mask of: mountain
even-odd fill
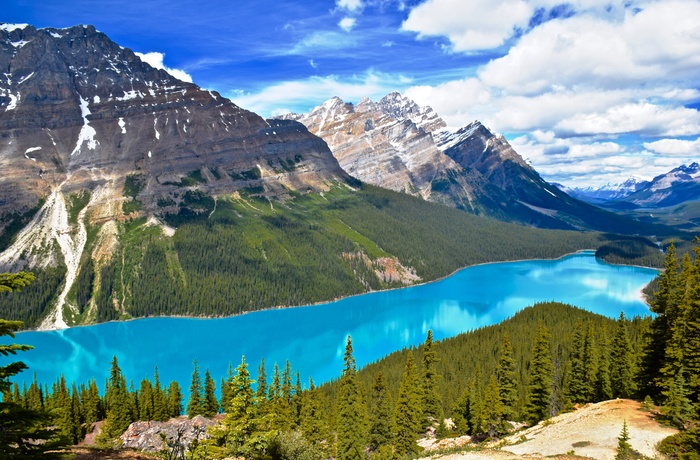
[[[623,201],[636,205],[643,208],[658,208],[674,206],[687,202],[700,200],[700,164],[694,162],[688,166],[684,165],[674,169],[667,173],[658,176],[641,188],[623,198]]]
[[[38,279],[20,293],[0,293],[0,317],[24,321],[27,326],[52,329],[78,324],[156,315],[219,316],[272,307],[311,304],[359,293],[437,279],[467,265],[499,260],[550,257],[605,244],[606,236],[538,230],[481,218],[417,198],[364,184],[344,172],[324,141],[293,120],[266,120],[217,94],[176,79],[164,71],[153,68],[91,26],[39,30],[31,26],[2,24],[0,28],[0,65],[4,70],[0,91],[0,272],[30,268]],[[424,145],[424,163],[407,154],[403,165],[419,191],[432,194],[440,183],[448,190],[480,184],[471,197],[457,196],[470,209],[500,210],[505,217],[513,208],[549,218],[509,199],[503,190],[489,183],[477,170],[464,168],[438,150],[429,130],[439,129],[444,123],[432,112],[398,97],[386,97],[377,107],[366,102],[368,113],[353,129],[383,132],[383,123],[391,126],[385,144],[401,140],[395,150]],[[484,205],[492,195],[502,207]],[[333,104],[340,114],[344,104]]]
[[[615,184],[609,183],[600,187],[569,187],[559,184],[553,184],[569,195],[584,201],[594,204],[598,204],[623,199],[646,186],[650,182],[635,177],[631,177],[624,182]]]
[[[282,119],[300,121],[313,133],[323,138],[345,171],[364,182],[422,197],[427,200],[450,205],[464,211],[505,221],[546,228],[581,229],[637,233],[660,233],[656,230],[639,228],[639,223],[606,211],[574,198],[544,180],[510,145],[503,136],[494,133],[477,120],[454,132],[445,129],[446,125],[430,107],[420,107],[414,102],[394,91],[376,103],[364,98],[356,106],[335,97],[316,107],[307,114],[285,114]]]

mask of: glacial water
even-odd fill
[[[19,383],[30,382],[35,372],[40,383],[52,384],[61,373],[70,381],[81,383],[95,377],[101,388],[108,374],[111,358],[116,355],[127,379],[137,383],[144,377],[151,378],[157,365],[162,383],[177,379],[186,393],[196,357],[202,373],[208,368],[217,381],[226,374],[229,362],[236,366],[244,354],[253,374],[263,356],[267,362],[268,377],[275,362],[282,368],[287,358],[306,383],[311,375],[317,383],[340,376],[346,336],[352,335],[357,364],[362,366],[400,348],[421,343],[430,328],[438,339],[499,322],[527,306],[540,301],[560,301],[611,317],[617,317],[622,310],[628,316],[650,314],[640,291],[658,272],[652,269],[611,265],[596,259],[588,250],[556,260],[535,260],[489,264],[466,268],[440,281],[407,288],[366,294],[314,306],[270,310],[217,319],[153,318],[80,327],[48,332],[25,332],[17,334],[15,342],[33,345],[35,349],[15,357],[23,361],[31,368],[13,379]],[[10,358],[0,358],[0,364],[7,363]]]

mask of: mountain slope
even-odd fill
[[[633,177],[631,177],[622,183],[616,184],[609,183],[601,187],[576,187],[572,188],[564,186],[560,184],[553,184],[566,193],[578,199],[594,204],[603,204],[610,201],[621,200],[646,186],[650,182]]]
[[[659,175],[642,188],[629,195],[623,199],[625,202],[634,204],[640,207],[649,208],[659,208],[679,205],[688,201],[696,201],[700,200],[700,165],[696,162],[688,166],[684,165],[674,169],[665,174]]]
[[[265,120],[219,96],[154,69],[89,25],[57,30],[5,25],[0,26],[0,64],[8,71],[0,84],[0,161],[4,173],[0,180],[0,217],[2,224],[0,271],[30,268],[37,273],[37,282],[20,294],[0,297],[0,317],[24,320],[29,326],[50,329],[105,320],[156,315],[218,316],[274,306],[307,304],[358,293],[436,279],[468,264],[516,258],[551,257],[604,244],[598,235],[545,231],[505,225],[413,198],[364,185],[344,173],[324,142],[294,120]],[[398,98],[386,98],[383,111],[413,118],[406,124],[387,119],[399,132],[411,132],[416,145],[433,140],[422,127],[441,127],[439,118]],[[451,166],[455,163],[433,148],[434,157]]]
[[[394,91],[376,103],[364,98],[355,106],[336,97],[313,109],[307,114],[288,114],[282,118],[300,121],[312,132],[325,140],[342,167],[351,175],[371,184],[421,197],[428,200],[449,205],[465,211],[505,221],[546,228],[585,229],[631,233],[660,234],[669,230],[651,227],[600,209],[573,198],[542,179],[503,138],[476,121],[454,132],[445,130],[445,124],[431,108],[420,106]]]

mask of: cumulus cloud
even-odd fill
[[[347,32],[351,31],[355,26],[356,24],[356,19],[352,17],[345,17],[339,22],[338,26]]]
[[[347,78],[341,78],[337,76],[316,76],[301,80],[288,81],[269,86],[257,92],[246,93],[234,92],[228,96],[238,105],[265,116],[280,115],[279,107],[284,107],[293,112],[305,112],[322,102],[336,95],[347,102],[356,102],[363,97],[368,97],[377,100],[393,90],[399,85],[400,89],[411,84],[411,80],[405,76],[370,71]]]
[[[135,54],[143,61],[155,68],[164,70],[177,79],[187,82],[192,83],[192,77],[186,72],[184,70],[169,68],[164,65],[164,60],[165,54],[157,52],[141,53],[136,52]]]
[[[432,106],[451,127],[458,127],[478,118],[488,126],[513,138],[516,147],[546,178],[566,183],[579,181],[620,182],[631,174],[628,168],[643,168],[636,175],[649,178],[698,155],[698,141],[677,140],[675,136],[697,136],[700,132],[700,112],[696,109],[700,96],[696,83],[700,75],[700,2],[687,0],[658,1],[572,0],[566,14],[556,15],[558,0],[500,0],[496,2],[445,0],[429,0],[412,9],[402,29],[417,32],[419,37],[442,36],[449,40],[452,52],[468,53],[507,44],[511,47],[500,56],[479,67],[472,76],[435,85],[416,86],[407,89],[406,94],[420,104]],[[491,22],[493,8],[508,8],[508,13],[498,17],[500,24]],[[652,140],[630,145],[629,136]]]
[[[362,0],[337,0],[335,5],[339,8],[351,11],[356,11],[362,9],[363,5]]]
[[[653,152],[666,155],[691,156],[700,157],[700,138],[693,140],[671,139],[662,139],[657,141],[644,143],[645,148]]]
[[[467,52],[495,48],[501,45],[512,36],[516,28],[521,28],[527,25],[534,12],[534,6],[523,0],[429,0],[412,9],[408,17],[402,24],[402,30],[418,33],[419,38],[434,36],[445,36],[450,40],[453,50],[459,52]]]

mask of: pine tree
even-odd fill
[[[113,440],[122,434],[134,420],[133,413],[133,405],[132,398],[128,391],[126,381],[119,366],[116,356],[114,356],[111,365],[110,374],[104,399],[107,411],[107,415],[105,421],[101,434],[98,440],[99,444],[111,444]]]
[[[257,402],[259,406],[261,411],[265,412],[267,409],[267,395],[268,389],[266,373],[265,360],[263,356],[257,370],[256,395]]]
[[[197,362],[195,358],[194,363],[194,368],[191,380],[190,391],[190,396],[188,402],[186,411],[189,418],[191,418],[197,415],[203,415],[205,411],[204,404],[203,388]]]
[[[535,423],[551,416],[553,373],[554,369],[550,352],[549,334],[546,328],[538,321],[536,336],[534,346],[532,352],[533,356],[531,364],[527,394],[527,400],[525,410],[525,416],[530,423]]]
[[[629,435],[626,421],[627,420],[623,421],[623,426],[622,431],[618,440],[618,445],[615,460],[627,460],[632,458],[632,449],[629,443]]]
[[[182,402],[183,398],[181,389],[177,381],[172,381],[169,386],[167,392],[167,404],[170,417],[179,417],[182,413]]]
[[[569,361],[570,365],[568,377],[567,379],[569,383],[568,387],[567,396],[573,404],[587,402],[587,398],[589,393],[587,382],[586,368],[584,363],[585,343],[582,320],[578,320],[575,326],[571,353]]]
[[[683,375],[683,368],[676,375],[669,389],[663,392],[665,399],[665,404],[661,407],[661,412],[668,421],[673,425],[681,429],[685,428],[686,423],[692,415],[693,411],[690,399],[687,397],[688,393]]]
[[[610,377],[609,342],[606,330],[602,330],[600,337],[600,350],[595,389],[596,389],[596,401],[602,401],[611,399],[613,395]]]
[[[324,418],[320,399],[321,395],[314,386],[313,380],[310,379],[308,390],[302,392],[302,400],[300,420],[300,426],[304,437],[313,445],[325,452],[325,440],[328,429],[324,422]]]
[[[656,398],[660,395],[662,378],[661,371],[665,366],[666,344],[671,335],[670,326],[679,297],[679,278],[678,271],[680,267],[676,253],[675,246],[672,242],[666,253],[664,270],[659,277],[659,286],[650,301],[650,310],[655,313],[646,341],[641,363],[641,369],[639,375],[641,393]]]
[[[618,320],[611,351],[611,356],[610,379],[614,398],[630,398],[634,394],[635,386],[633,378],[634,374],[631,344],[628,337],[624,313],[621,313]]]
[[[84,391],[81,391],[81,404],[83,408],[85,423],[88,432],[92,431],[92,425],[103,418],[102,402],[100,397],[98,388],[95,380],[93,378],[88,384]]]
[[[501,433],[505,432],[506,428],[503,419],[503,407],[500,396],[496,376],[492,374],[484,393],[484,411],[485,431],[490,437],[494,437]]]
[[[589,321],[586,329],[586,333],[584,339],[583,365],[584,369],[586,386],[586,401],[592,402],[596,401],[596,397],[597,393],[596,388],[599,366],[598,362],[600,353],[596,343],[593,323]]]
[[[242,357],[241,364],[237,367],[230,391],[232,395],[226,415],[221,426],[211,429],[212,439],[209,443],[213,451],[214,457],[223,456],[230,456],[250,458],[257,458],[263,456],[277,432],[269,429],[269,415],[258,415],[255,394],[252,387],[253,381],[250,376],[244,356]]]
[[[206,417],[212,417],[218,413],[219,405],[216,395],[216,387],[215,382],[210,373],[208,369],[205,372],[204,394],[203,409],[203,415]]]
[[[374,451],[378,450],[381,446],[390,444],[392,440],[391,411],[387,386],[382,373],[379,372],[372,387],[371,399],[369,443],[370,448]]]
[[[517,380],[515,368],[515,362],[513,356],[513,351],[508,333],[504,333],[503,344],[497,370],[498,388],[500,397],[500,401],[503,408],[503,416],[507,418],[514,418],[514,407],[518,397],[517,390]]]
[[[232,363],[229,362],[227,376],[224,380],[222,377],[221,390],[221,398],[220,403],[221,409],[224,413],[228,412],[228,405],[230,400],[233,396],[231,389],[231,385],[233,384],[234,374]],[[258,390],[260,387],[258,384]]]
[[[696,245],[694,248],[695,256],[695,261],[693,266],[689,273],[685,296],[683,301],[685,306],[686,318],[686,327],[683,346],[684,368],[688,377],[687,384],[691,400],[698,404],[698,411],[700,414],[700,240],[696,237],[694,241]]]
[[[354,357],[351,337],[348,335],[344,357],[344,367],[341,378],[337,404],[338,424],[337,430],[338,446],[337,458],[343,460],[364,459],[364,440],[363,429],[365,425],[364,410],[360,392],[359,384],[356,373],[356,363]]]
[[[422,419],[420,395],[420,388],[418,383],[417,372],[413,359],[413,355],[409,352],[407,359],[405,370],[402,381],[399,387],[398,397],[394,412],[394,422],[393,435],[396,452],[399,456],[404,456],[418,452],[418,446],[416,442],[422,427]]]
[[[167,399],[165,391],[161,384],[157,366],[154,372],[154,382],[152,391],[153,397],[153,419],[157,421],[166,421],[170,418],[169,413]]]
[[[146,378],[141,380],[138,396],[138,420],[145,421],[149,421],[154,420],[153,395],[153,390],[152,383]]]
[[[422,427],[426,428],[436,421],[439,422],[442,418],[442,406],[438,392],[438,376],[436,372],[435,367],[438,361],[437,354],[434,349],[433,336],[432,330],[428,330],[426,339],[423,345],[423,389],[422,408],[423,416]]]

